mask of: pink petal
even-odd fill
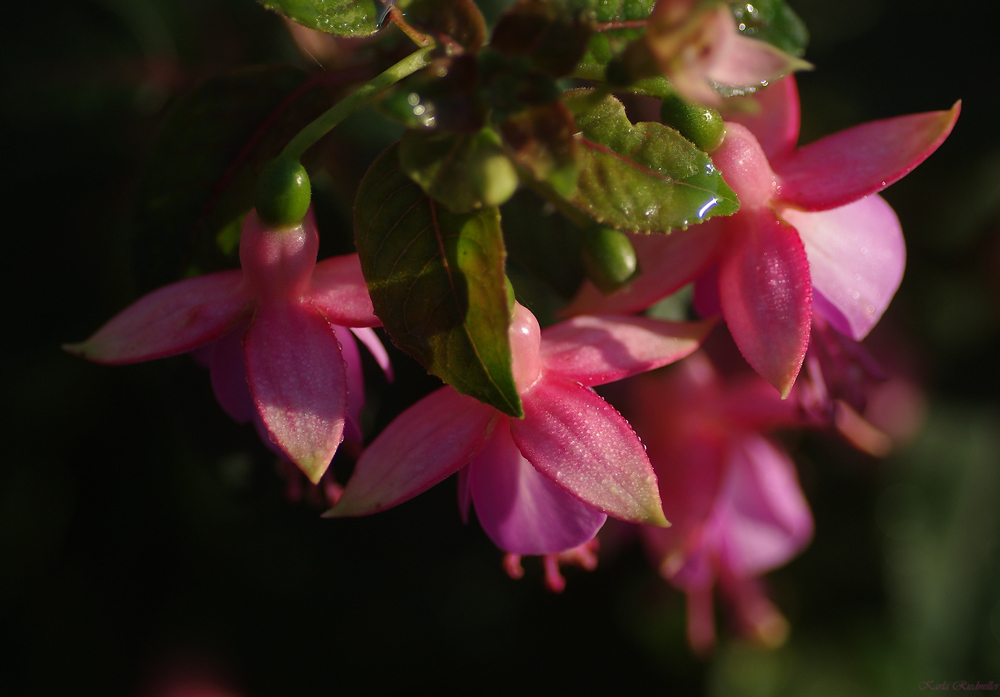
[[[381,326],[381,321],[375,316],[373,307],[361,269],[357,253],[332,257],[316,264],[310,281],[309,298],[323,313],[331,323],[349,327],[370,327]]]
[[[732,225],[731,244],[721,261],[719,269],[720,297],[723,313],[735,342],[750,365],[785,397],[789,393],[801,366],[808,344],[811,313],[811,289],[808,263],[803,245],[796,231],[766,211],[750,211],[730,220]]]
[[[360,426],[360,417],[365,401],[364,381],[360,351],[348,328],[337,326],[332,327],[340,343],[341,353],[346,367],[347,387],[347,408],[344,437],[359,444],[363,442],[363,436]]]
[[[615,409],[588,388],[553,377],[543,375],[530,392],[521,395],[526,417],[511,421],[511,435],[522,455],[538,470],[567,491],[598,510],[625,521],[665,526],[655,475],[641,443],[629,425]]]
[[[748,435],[734,445],[723,500],[720,504],[718,529],[721,537],[724,563],[729,571],[738,576],[758,575],[787,562],[805,547],[812,537],[813,527],[811,512],[799,486],[793,464],[786,454],[758,435]]]
[[[521,454],[512,440],[508,426],[504,422],[496,428],[486,445],[469,465],[469,477],[472,496],[480,523],[493,542],[503,550],[520,555],[539,555],[560,552],[583,544],[593,538],[606,519],[606,515],[579,500],[538,472]]]
[[[936,150],[950,133],[959,114],[961,102],[957,102],[951,110],[921,113],[866,123],[826,137],[799,149],[795,154],[774,165],[781,187],[779,199],[811,211],[820,211],[840,207],[882,190],[908,173]]]
[[[707,77],[714,82],[724,85],[736,87],[759,86],[776,80],[798,70],[812,69],[812,65],[787,53],[763,41],[746,37],[738,33],[735,26],[735,21],[730,15],[729,20],[733,22],[732,35],[726,37],[723,48],[707,71]],[[728,7],[720,11],[729,12]]]
[[[159,289],[144,296],[111,319],[85,342],[63,346],[66,350],[95,362],[105,364],[121,364],[150,360],[187,352],[217,340],[241,322],[252,306],[241,284],[242,272],[234,270],[214,273],[181,281]]]
[[[542,333],[541,354],[545,369],[587,386],[600,385],[663,366],[681,359],[697,349],[713,325],[712,321],[693,323],[668,322],[644,317],[580,316],[548,328]]]
[[[467,396],[458,394],[452,387],[444,387],[421,400],[398,416],[365,450],[360,458],[340,500],[325,516],[332,517],[365,515],[392,507],[421,493],[460,469],[482,448],[500,416],[497,410]]]
[[[384,346],[376,333],[371,328],[350,328],[355,335],[365,346],[373,356],[385,375],[386,379],[391,383],[394,379],[394,374],[388,354]]]
[[[344,360],[333,328],[317,310],[308,304],[264,303],[259,306],[253,322],[244,339],[244,357],[250,390],[261,419],[274,443],[315,483],[320,479],[342,440],[347,398],[347,378]]]
[[[560,313],[567,316],[579,314],[630,314],[644,310],[659,300],[672,294],[702,274],[717,258],[721,227],[717,218],[682,230],[672,231],[669,235],[653,234],[633,234],[629,235],[637,254],[641,275],[624,288],[606,297],[590,281],[584,282],[571,304]]]
[[[726,120],[741,124],[750,130],[760,143],[769,161],[773,163],[794,152],[799,133],[800,123],[800,112],[798,91],[794,77],[789,75],[756,92],[751,99],[760,107],[755,113],[735,112],[726,116]]]
[[[244,331],[234,331],[210,345],[211,350],[209,366],[213,391],[219,404],[228,415],[238,423],[246,423],[252,420],[257,411],[250,394],[243,354],[242,342]]]
[[[879,195],[872,195],[849,205],[822,212],[808,213],[792,209],[782,211],[781,216],[798,230],[808,258],[814,294],[813,305],[837,330],[858,340],[863,339],[880,318],[899,286],[905,266],[905,246],[899,221],[891,207]]]

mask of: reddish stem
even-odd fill
[[[604,32],[618,29],[637,28],[642,28],[646,27],[648,23],[648,19],[642,19],[640,20],[618,21],[604,23],[595,25],[594,28],[594,32]]]

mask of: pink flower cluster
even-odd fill
[[[645,273],[629,287],[606,298],[588,284],[568,309],[577,316],[542,330],[529,310],[515,304],[509,331],[515,380],[525,415],[516,420],[445,385],[405,411],[365,448],[328,517],[368,515],[398,505],[456,473],[463,519],[474,509],[482,528],[507,556],[508,571],[519,574],[521,555],[544,555],[550,587],[561,589],[560,561],[594,566],[595,537],[608,516],[641,526],[648,552],[663,576],[688,595],[690,643],[703,650],[713,643],[712,590],[720,586],[742,631],[772,644],[783,636],[784,620],[762,591],[758,576],[797,555],[812,536],[812,519],[790,458],[767,434],[774,429],[817,425],[827,402],[839,397],[833,387],[840,353],[827,346],[815,360],[806,398],[790,399],[813,336],[861,340],[878,321],[900,282],[906,258],[899,221],[878,192],[907,173],[940,145],[956,122],[958,108],[868,123],[798,148],[799,109],[795,82],[787,77],[758,94],[759,114],[733,117],[713,161],[740,199],[739,213],[666,235],[633,238]],[[316,262],[318,237],[311,213],[299,226],[272,230],[251,212],[244,223],[240,248],[241,269],[187,279],[145,296],[104,325],[92,338],[66,349],[101,364],[124,364],[194,351],[207,364],[219,403],[237,421],[254,423],[264,442],[317,483],[345,436],[361,442],[357,419],[365,395],[355,334],[388,372],[387,354],[370,327],[378,326],[356,254]],[[591,388],[678,362],[698,349],[714,322],[676,323],[632,315],[693,281],[696,307],[707,317],[720,313],[736,345],[754,372],[726,381],[700,352],[671,371],[631,382],[622,405],[632,424]]]

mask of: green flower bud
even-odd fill
[[[278,158],[265,165],[258,176],[255,195],[255,205],[259,218],[267,225],[277,228],[285,228],[297,226],[305,216],[311,202],[311,187],[308,175],[300,163],[293,160]]]
[[[482,197],[483,205],[488,206],[498,206],[507,201],[514,193],[518,187],[519,181],[516,170],[510,160],[500,152],[483,158],[478,164],[475,174],[477,187]]]
[[[619,289],[638,275],[638,262],[636,253],[628,237],[622,232],[608,226],[594,226],[585,230],[581,238],[581,256],[584,268],[588,277],[603,294],[608,295]]]
[[[687,103],[677,96],[670,96],[662,100],[660,116],[662,122],[674,128],[703,151],[709,153],[716,149],[722,143],[725,136],[725,127],[721,116],[718,111],[701,105]]]

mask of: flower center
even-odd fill
[[[271,229],[261,222],[255,211],[251,211],[244,220],[240,245],[240,256],[245,282],[250,293],[262,301],[277,300],[298,300],[305,291],[316,263],[319,242],[311,210],[299,226],[282,229]]]

